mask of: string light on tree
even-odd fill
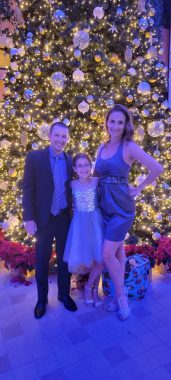
[[[170,231],[170,176],[169,161],[171,156],[170,135],[171,115],[166,97],[167,79],[167,68],[160,59],[163,53],[154,22],[155,18],[154,1],[136,0],[108,0],[93,6],[92,2],[59,0],[58,2],[51,0],[20,0],[19,4],[23,13],[25,24],[18,27],[14,39],[14,46],[9,46],[11,62],[5,85],[5,101],[1,109],[0,174],[0,193],[1,221],[13,227],[6,229],[6,236],[11,239],[25,243],[34,244],[34,239],[26,237],[22,222],[21,188],[24,162],[27,151],[39,149],[48,144],[48,130],[54,120],[63,121],[70,129],[71,139],[68,145],[68,150],[75,153],[81,150],[89,152],[94,159],[97,147],[104,138],[104,115],[114,104],[120,102],[129,107],[134,118],[135,130],[135,138],[142,147],[161,161],[165,170],[163,175],[154,186],[146,189],[136,201],[137,207],[137,216],[128,240],[133,237],[140,241],[155,241],[156,233],[161,235]],[[139,183],[146,174],[141,165],[137,164],[134,168],[129,179],[132,185],[136,185],[135,177]]]

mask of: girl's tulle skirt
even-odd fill
[[[70,227],[67,239],[64,255],[64,261],[68,263],[68,268],[71,273],[77,273],[84,274],[89,272],[94,262],[102,263],[102,248],[104,237],[104,224],[100,210],[98,208],[94,210],[89,212],[85,212],[75,211]]]

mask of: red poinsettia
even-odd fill
[[[152,266],[154,266],[155,262],[155,249],[151,245],[145,244],[140,245],[130,244],[131,245],[126,245],[125,248],[126,256],[128,257],[135,254],[143,254],[147,255],[150,261]]]
[[[164,236],[160,238],[157,249],[156,248],[155,254],[156,264],[159,265],[162,263],[164,264],[168,263],[170,269],[171,271],[171,238],[167,236]]]
[[[4,267],[9,270],[10,269],[20,269],[20,276],[16,276],[15,281],[25,282],[25,285],[29,285],[30,283],[26,278],[27,270],[32,271],[30,270],[34,269],[35,263],[35,249],[16,242],[12,242],[4,239],[4,235],[2,231],[0,231],[0,258],[4,263]]]

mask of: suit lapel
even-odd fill
[[[49,176],[50,181],[52,184],[53,186],[53,176],[50,162],[49,147],[48,147],[44,149],[44,155],[43,159],[44,157],[43,161],[44,169],[47,174],[48,178]]]

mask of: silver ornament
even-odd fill
[[[60,72],[55,72],[51,75],[50,80],[51,86],[56,90],[59,92],[60,92],[64,89],[65,85],[66,77],[63,73],[59,71]]]
[[[89,43],[89,33],[86,32],[82,30],[79,30],[79,31],[75,33],[73,39],[73,43],[75,47],[79,47],[82,50],[86,49],[88,47]]]
[[[158,137],[162,135],[163,135],[164,131],[164,125],[162,121],[158,120],[151,122],[148,126],[147,130],[149,135],[152,137]]]
[[[64,18],[65,20],[66,15],[65,17],[65,12],[63,10],[59,9],[58,9],[54,12],[53,16],[55,21],[59,22],[63,20]]]

